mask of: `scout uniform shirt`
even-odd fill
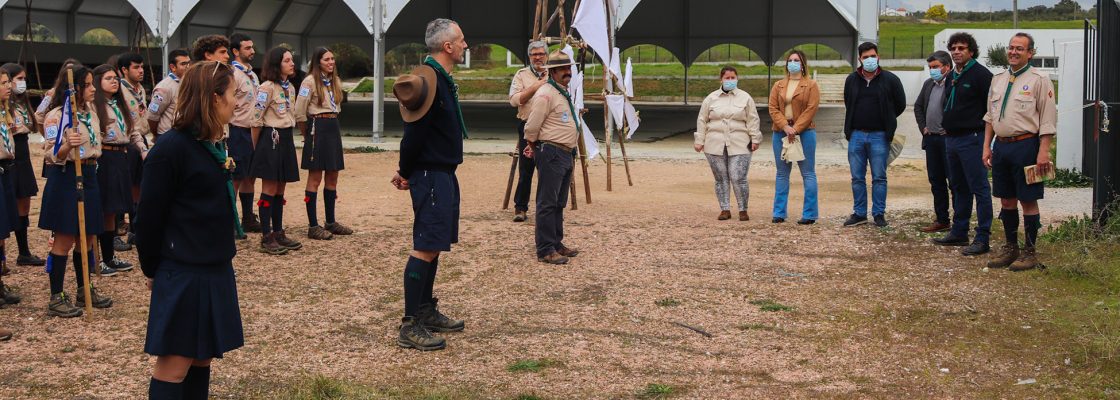
[[[147,121],[147,97],[143,87],[139,86],[135,88],[126,80],[121,80],[121,84],[126,104],[122,111],[127,109],[133,122],[132,130],[142,138],[150,132],[150,127]],[[147,150],[146,141],[142,140],[138,146],[143,151]]]
[[[521,69],[516,72],[513,78],[509,92],[509,103],[518,110],[517,114],[517,118],[523,121],[528,120],[529,111],[533,98],[528,99],[524,104],[520,104],[520,98],[523,91],[528,88],[534,85],[539,81],[539,77],[548,71],[539,74],[535,71],[535,67],[530,66]]]
[[[1016,78],[1011,71],[1005,71],[993,77],[988,96],[988,110],[984,117],[984,121],[991,123],[996,137],[1011,137],[1023,134],[1036,133],[1040,135],[1056,135],[1056,105],[1052,83],[1046,74],[1030,66],[1024,71],[1020,71]]]
[[[550,84],[545,84],[537,91],[531,100],[531,106],[525,128],[525,139],[530,142],[549,141],[573,149],[577,146],[579,136],[576,123],[577,116],[572,115],[573,110],[566,97]]]
[[[237,101],[230,124],[238,127],[247,128],[251,126],[254,115],[254,101],[257,94],[258,87],[260,86],[259,80],[252,70],[235,61],[231,63],[238,72],[234,72],[235,88],[235,97]]]
[[[11,128],[14,134],[28,134],[33,130],[34,126],[30,111],[28,109],[24,103],[20,102],[15,102],[12,107],[13,111],[13,125]]]
[[[106,145],[121,146],[125,146],[131,143],[136,145],[139,149],[145,149],[144,139],[136,129],[128,129],[122,113],[126,111],[114,100],[109,100],[105,106],[105,110],[108,121],[101,137],[102,144]],[[134,126],[138,123],[147,123],[143,121],[134,120]]]
[[[43,95],[39,104],[35,112],[35,116],[36,120],[41,122],[45,120],[46,115],[49,110],[48,108],[50,104],[54,94],[54,88],[46,90]]]
[[[86,112],[80,112],[75,108],[75,116],[72,122],[74,127],[82,137],[82,144],[79,150],[80,158],[84,160],[100,158],[101,150],[101,141],[99,129],[100,123],[92,103],[86,103]],[[44,123],[45,137],[45,162],[50,165],[63,165],[72,158],[70,153],[62,154],[54,154],[54,148],[57,140],[67,140],[61,136],[65,134],[59,125],[63,111],[61,106],[47,113]]]
[[[342,99],[336,99],[330,86],[330,80],[322,80],[320,83],[321,90],[316,90],[315,77],[309,75],[303,81],[300,87],[295,102],[294,119],[298,122],[306,122],[308,115],[316,115],[326,113],[339,113],[339,107],[337,102]]]
[[[152,98],[147,110],[147,120],[152,121],[158,121],[158,132],[151,132],[156,136],[171,129],[177,113],[177,107],[176,100],[180,84],[179,79],[174,73],[160,81],[154,89],[152,94]]]
[[[266,81],[259,86],[254,107],[254,114],[250,127],[260,127],[265,126],[277,129],[291,128],[295,125],[291,101],[295,89],[290,85],[284,90],[283,85],[270,81]]]
[[[7,111],[0,109],[0,160],[11,160],[15,158],[14,147],[14,139],[16,124],[14,119]],[[8,122],[12,120],[12,124]]]

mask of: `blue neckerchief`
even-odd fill
[[[337,106],[336,100],[333,93],[333,90],[331,90],[331,79],[325,78],[321,78],[322,83],[326,87],[330,102],[333,110],[337,111],[338,107]]]
[[[180,80],[180,79],[175,73],[171,72],[168,75],[168,77],[178,83]]]
[[[259,85],[258,79],[251,69],[245,66],[238,61],[234,60],[230,64],[251,78],[255,85]]]

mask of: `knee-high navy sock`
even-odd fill
[[[82,272],[82,263],[92,257],[92,248],[85,259],[79,255],[81,250],[75,249],[72,256],[73,258],[72,262],[75,273],[76,284],[78,288],[84,287],[85,283],[85,276]],[[92,264],[89,268],[89,272],[91,275],[95,273]]]
[[[423,293],[421,297],[422,302],[430,304],[433,302],[433,292],[434,284],[439,262],[439,256],[433,259],[431,263],[425,278],[425,284]]]
[[[262,193],[258,202],[261,227],[261,231],[264,236],[272,232],[271,225],[273,209],[273,196]]]
[[[115,250],[113,244],[115,236],[115,231],[111,231],[107,232],[103,232],[98,235],[101,252],[103,261],[107,263],[111,262],[115,257]]]
[[[184,392],[184,383],[178,383],[162,381],[152,377],[150,380],[148,399],[151,400],[182,400]]]
[[[247,217],[253,214],[253,206],[254,192],[239,192],[239,197],[242,207],[242,217]]]
[[[1018,208],[1014,209],[1001,209],[999,217],[1002,222],[1004,227],[1005,238],[1007,245],[1017,246],[1018,242],[1017,237],[1017,233],[1019,226],[1019,221]]]
[[[49,276],[51,294],[61,293],[64,289],[64,277],[67,265],[68,255],[56,255],[52,253],[48,253],[48,257],[46,265]]]
[[[274,195],[273,209],[272,216],[272,222],[273,230],[281,233],[284,229],[283,220],[283,211],[286,200],[280,195]]]
[[[1039,213],[1034,215],[1024,215],[1025,235],[1025,247],[1034,248],[1037,238],[1038,232],[1041,227],[1040,217]]]
[[[318,226],[317,213],[317,209],[316,205],[317,201],[317,192],[309,191],[305,191],[305,199],[304,199],[308,216],[309,226],[312,227]]]
[[[404,273],[404,291],[405,313],[405,317],[415,317],[420,305],[424,302],[423,295],[426,278],[431,264],[415,257],[410,256],[406,265]]]
[[[204,400],[208,399],[211,370],[209,366],[205,367],[191,366],[183,382],[183,400]]]
[[[335,217],[335,205],[337,198],[337,190],[325,189],[324,187],[324,207],[325,211],[326,223],[331,224],[336,222]]]
[[[16,229],[15,234],[17,241],[20,256],[30,256],[31,254],[28,243],[27,231],[29,224],[29,217],[23,215],[20,219],[20,226]]]

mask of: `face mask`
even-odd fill
[[[870,57],[862,60],[862,65],[865,71],[873,73],[878,70],[878,57]]]
[[[737,87],[737,80],[724,80],[722,83],[722,90],[726,92],[729,92],[736,89]]]
[[[26,81],[25,81],[19,80],[21,81],[16,81],[14,91],[17,94],[21,94],[25,93],[27,89],[27,85]]]
[[[936,69],[931,69],[930,71],[930,75],[933,81],[939,81],[943,78],[943,74],[939,67]]]
[[[802,70],[801,63],[798,61],[790,61],[792,62],[787,62],[786,66],[788,71],[792,74],[800,73]]]

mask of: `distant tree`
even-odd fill
[[[120,46],[121,44],[120,40],[109,30],[102,28],[95,28],[88,31],[78,38],[77,42],[81,44],[112,46]]]
[[[1001,44],[992,46],[987,49],[988,63],[989,66],[1007,68],[1009,67],[1009,62],[1007,56],[1007,50],[1005,46]]]
[[[1080,5],[1075,0],[1061,0],[1052,8],[1060,17],[1078,17],[1083,11]]]
[[[372,74],[372,59],[362,48],[348,43],[336,43],[329,46],[336,59],[336,69],[340,77],[345,79],[369,76]]]
[[[935,4],[928,9],[925,14],[926,18],[933,20],[946,21],[948,18],[948,14],[943,4]]]
[[[31,34],[30,39],[34,42],[44,42],[59,43],[62,41],[51,30],[44,25],[32,21],[31,26]],[[22,41],[24,37],[26,26],[25,24],[21,24],[5,36],[5,40]]]

